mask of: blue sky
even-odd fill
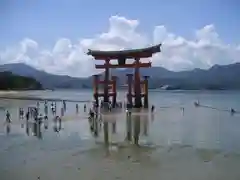
[[[123,0],[119,1],[105,0],[16,0],[0,0],[0,47],[9,46],[14,44],[26,37],[36,40],[40,44],[46,46],[53,45],[60,37],[66,37],[76,41],[81,38],[93,37],[96,34],[107,31],[109,17],[113,15],[119,15],[131,19],[138,19],[140,22],[139,30],[151,34],[155,25],[165,25],[170,31],[190,39],[194,34],[194,30],[201,28],[208,24],[214,24],[218,32],[223,40],[230,43],[240,43],[240,22],[239,18],[240,12],[240,1],[236,0],[149,0],[145,1],[137,0]]]

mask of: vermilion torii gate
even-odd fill
[[[134,77],[133,82],[132,81],[131,75],[127,75],[129,76],[128,81],[129,90],[127,99],[130,104],[131,104],[132,100],[133,97],[134,99],[134,107],[137,108],[141,108],[142,104],[141,99],[143,95],[141,92],[141,86],[142,82],[141,81],[139,69],[142,68],[146,68],[151,67],[151,62],[144,63],[140,62],[141,57],[142,58],[147,58],[152,57],[152,55],[156,53],[161,52],[161,44],[160,44],[146,48],[129,50],[117,51],[109,51],[89,50],[87,54],[93,56],[95,60],[101,60],[105,61],[105,63],[101,65],[95,65],[96,70],[97,69],[105,69],[105,74],[104,81],[101,81],[102,84],[104,84],[104,90],[103,94],[101,94],[104,98],[103,100],[105,104],[109,102],[109,96],[114,96],[115,92],[109,93],[109,84],[114,83],[108,79],[110,74],[109,70],[115,68],[134,68]],[[94,99],[95,97],[96,102],[98,102],[98,100],[96,100],[99,96],[97,90],[94,94]],[[134,63],[126,63],[127,58],[128,59],[134,59]],[[118,60],[118,64],[111,64],[110,61],[113,60]],[[132,92],[132,83],[134,83],[133,84],[134,94],[130,93]],[[147,86],[145,86],[145,94],[147,94]],[[145,77],[144,82],[147,82],[147,77]],[[149,105],[145,105],[146,108]],[[146,97],[145,99],[148,101]]]

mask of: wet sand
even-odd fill
[[[145,112],[132,114],[132,126],[139,122],[140,133],[139,146],[135,145],[131,142],[126,141],[127,131],[127,127],[126,116],[124,110],[113,114],[103,114],[103,121],[108,121],[109,135],[109,148],[104,145],[104,127],[99,125],[99,136],[95,137],[89,130],[89,122],[87,118],[87,114],[83,112],[83,104],[79,104],[79,115],[75,111],[75,103],[67,102],[67,111],[62,124],[62,130],[58,132],[54,132],[54,124],[49,116],[49,125],[48,129],[42,128],[42,138],[40,139],[35,136],[26,134],[26,123],[18,120],[18,107],[24,107],[36,105],[35,101],[6,100],[0,103],[10,110],[13,118],[13,122],[10,133],[6,136],[5,126],[0,125],[0,170],[1,180],[9,180],[22,179],[26,180],[39,179],[56,179],[61,180],[70,179],[84,179],[88,180],[113,179],[135,179],[192,180],[219,180],[226,179],[231,180],[240,179],[240,146],[238,142],[239,136],[239,126],[238,116],[232,117],[225,113],[219,112],[211,115],[210,110],[202,109],[196,109],[190,105],[186,105],[184,116],[180,109],[167,109],[158,111],[154,114],[148,114]],[[116,133],[113,133],[113,123],[116,122]],[[4,111],[0,111],[0,117],[4,120]],[[61,107],[59,102],[56,107]],[[59,115],[60,109],[57,112]]]

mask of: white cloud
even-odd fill
[[[88,48],[102,50],[120,50],[125,49],[146,47],[153,44],[159,43],[163,43],[162,48],[162,52],[155,55],[151,59],[154,66],[162,66],[171,70],[183,70],[195,68],[207,68],[215,64],[227,64],[237,62],[239,62],[240,52],[240,45],[238,46],[226,44],[222,41],[215,29],[214,25],[207,25],[195,32],[195,38],[190,40],[167,31],[166,26],[155,26],[152,39],[143,34],[139,33],[137,29],[139,25],[139,21],[126,19],[125,17],[113,16],[109,20],[109,27],[108,32],[93,36],[95,38],[89,39],[82,39],[77,43],[73,43],[69,38],[62,38],[57,41],[52,49],[41,49],[37,42],[31,39],[27,38],[24,39],[14,47],[10,47],[0,50],[0,64],[7,63],[23,62],[39,69],[42,69],[51,73],[62,74],[66,74],[74,76],[86,76],[96,73],[94,66],[95,61],[92,58],[86,54]]]

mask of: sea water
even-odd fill
[[[54,132],[53,116],[49,116],[48,130],[42,127],[42,138],[34,137],[31,129],[26,133],[27,126],[24,120],[19,120],[18,115],[19,107],[26,109],[30,106],[36,106],[36,101],[24,100],[0,100],[0,115],[1,119],[0,126],[0,180],[10,180],[54,179],[62,180],[81,179],[134,179],[154,179],[171,180],[176,179],[181,180],[229,179],[240,179],[240,113],[231,114],[229,110],[233,107],[236,111],[240,110],[240,92],[232,91],[152,91],[149,95],[150,104],[155,104],[156,110],[154,114],[133,115],[132,120],[140,115],[140,133],[139,146],[125,143],[126,135],[126,117],[124,111],[102,117],[109,121],[109,138],[110,148],[104,145],[103,131],[100,127],[98,138],[93,136],[89,129],[87,113],[83,112],[84,103],[79,103],[79,114],[76,114],[76,102],[67,102],[66,118],[62,121],[62,131]],[[14,93],[20,96],[47,98],[62,98],[72,100],[92,100],[92,95],[90,91],[30,91]],[[6,134],[5,115],[6,110],[10,111],[12,121],[10,133]],[[116,133],[112,133],[112,122],[116,121]],[[57,102],[57,114],[60,115],[61,102]],[[124,100],[125,92],[119,92],[119,99]],[[202,106],[198,107],[193,106],[195,101],[199,101]],[[44,103],[40,103],[40,108],[43,113]],[[90,103],[86,103],[87,107],[91,107]]]

